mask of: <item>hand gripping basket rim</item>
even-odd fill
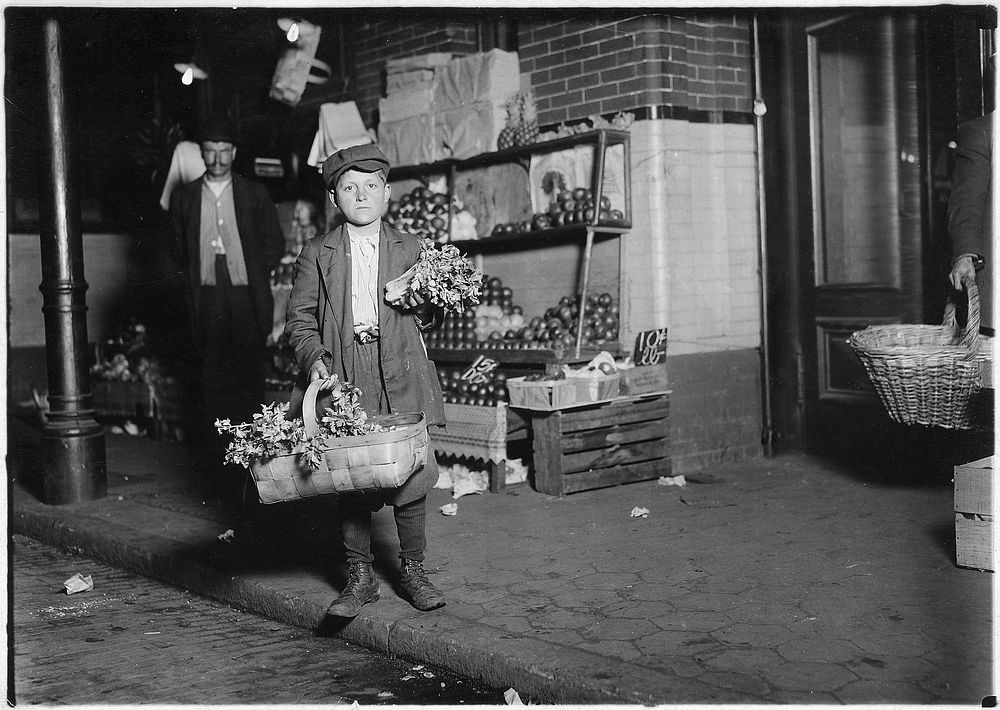
[[[974,282],[968,282],[969,313],[965,330],[961,332],[957,324],[955,303],[951,300],[946,306],[942,326],[896,324],[871,326],[852,334],[848,342],[863,364],[881,401],[895,422],[953,429],[970,429],[985,428],[990,425],[982,398],[976,396],[982,387],[980,362],[991,357],[992,347],[980,341],[980,308],[978,290]]]
[[[327,438],[322,468],[314,470],[302,459],[300,450],[254,463],[251,470],[262,503],[285,502],[329,494],[398,488],[424,464],[428,443],[426,420],[422,412],[374,416],[372,420],[395,429],[360,436]],[[314,436],[318,430],[316,415],[316,398],[323,381],[314,381],[306,390],[303,402],[303,422],[308,436]]]

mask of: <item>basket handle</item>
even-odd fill
[[[318,393],[322,390],[325,383],[325,379],[317,379],[310,382],[304,394],[302,405],[302,415],[305,432],[308,438],[313,438],[319,431],[319,427],[316,414],[316,401]]]
[[[974,280],[969,279],[963,282],[966,288],[969,303],[968,308],[968,314],[966,328],[959,343],[970,350],[970,359],[979,353],[980,303],[978,288]],[[952,328],[957,328],[956,305],[953,299],[950,299],[945,307],[943,325]]]

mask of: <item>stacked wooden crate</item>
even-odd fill
[[[669,475],[671,470],[669,436],[669,394],[661,393],[620,398],[608,403],[570,407],[548,412],[532,411],[533,460],[535,489],[540,492],[559,495],[656,478]]]
[[[956,551],[956,562],[958,566],[994,571],[993,539],[992,477],[993,457],[988,457],[954,467],[954,496]]]

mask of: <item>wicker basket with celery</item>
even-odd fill
[[[311,382],[305,393],[302,418],[287,419],[288,404],[266,404],[251,422],[233,425],[229,420],[217,420],[215,426],[220,434],[229,434],[232,438],[227,447],[225,462],[242,465],[251,471],[262,503],[272,503],[359,490],[376,490],[399,487],[423,464],[428,444],[425,417],[420,412],[369,417],[360,404],[360,390],[334,376],[328,379]],[[330,390],[332,401],[318,420],[316,414],[316,398],[321,390]]]

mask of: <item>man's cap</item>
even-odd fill
[[[235,144],[238,138],[236,129],[233,123],[223,115],[217,114],[210,117],[201,125],[199,133],[199,142],[226,142]]]
[[[387,177],[390,167],[389,160],[375,144],[366,144],[344,148],[329,156],[323,163],[322,172],[324,182],[328,190],[335,189],[339,177],[348,170],[352,169],[368,173],[384,170]]]

